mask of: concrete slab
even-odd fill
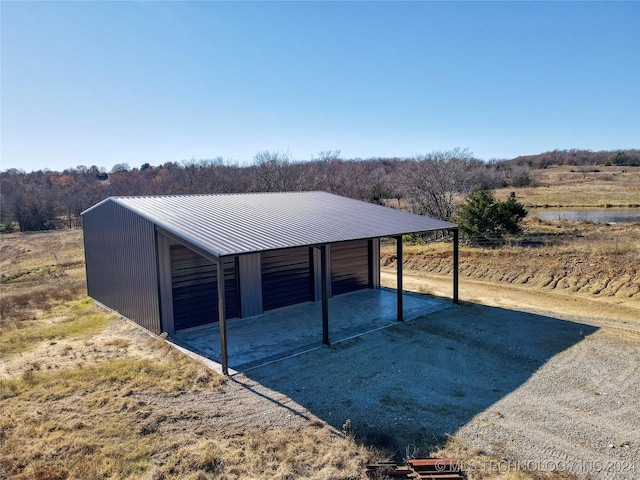
[[[267,363],[317,348],[322,346],[322,317],[321,302],[306,303],[269,311],[261,315],[243,319],[235,319],[227,321],[228,362],[230,367],[237,371],[245,371]],[[332,344],[375,330],[388,327],[396,323],[396,291],[382,288],[363,290],[342,295],[329,299],[329,331]],[[220,346],[219,325],[215,323],[176,332],[170,341],[216,362],[220,363]],[[403,296],[403,307],[405,321],[449,307],[451,303],[417,294],[405,292]]]

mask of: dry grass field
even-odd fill
[[[342,429],[309,412],[284,395],[248,379],[224,379],[130,322],[97,308],[86,296],[81,231],[73,230],[42,233],[3,235],[0,239],[1,298],[0,369],[0,479],[159,479],[184,478],[345,479],[357,477],[366,462],[388,458],[392,454],[355,435],[346,427]],[[603,326],[609,321],[637,322],[640,317],[640,226],[608,226],[571,222],[545,222],[527,219],[526,230],[533,243],[515,244],[497,249],[463,247],[461,253],[461,300],[519,310],[525,304],[532,310],[597,317]],[[406,246],[406,287],[437,295],[450,295],[450,245],[445,243]],[[490,454],[452,437],[448,443],[434,445],[433,454],[458,457],[469,464],[486,465],[503,460],[498,451]],[[500,472],[478,469],[467,473],[470,479],[496,478],[513,479],[576,478],[570,474],[516,471]],[[609,174],[623,195],[593,202],[630,205],[639,194],[625,172]],[[533,203],[572,205],[573,200],[553,200],[555,193],[537,194],[550,186],[517,192]],[[383,250],[383,267],[392,270],[395,260],[391,249]],[[578,174],[571,180],[577,184],[597,173]],[[552,173],[550,168],[537,179],[539,183]],[[565,185],[564,173],[556,184]]]
[[[632,207],[640,207],[640,167],[599,166],[586,168],[565,166],[554,166],[546,169],[532,170],[533,186],[516,188],[511,187],[497,190],[495,195],[499,198],[506,198],[511,192],[515,191],[519,200],[528,207],[557,207],[574,208],[581,207],[604,208],[617,207],[621,208]]]

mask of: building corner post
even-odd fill
[[[403,246],[402,235],[395,237],[396,241],[397,271],[397,321],[402,322],[404,321],[403,314]]]
[[[453,301],[454,305],[459,303],[459,291],[458,293],[459,285],[459,231],[457,228],[453,230]]]
[[[220,334],[221,361],[222,371],[225,376],[229,376],[228,367],[227,342],[225,297],[225,286],[224,265],[222,259],[219,258],[217,266],[217,282],[218,304],[218,315]]]

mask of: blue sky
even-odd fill
[[[323,150],[340,150],[344,158],[387,156],[406,157],[435,151],[468,148],[478,159],[507,158],[561,148],[602,149],[640,148],[640,2],[55,2],[1,2],[1,169],[56,170],[83,165],[110,168],[117,163],[158,165],[165,162],[218,157],[246,164],[258,151],[289,151],[294,160],[310,159]]]

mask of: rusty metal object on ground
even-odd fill
[[[392,462],[382,462],[366,466],[362,474],[363,480],[394,479],[421,480],[463,480],[464,477],[461,471],[460,464],[456,459],[444,458],[445,459],[431,458],[420,458],[416,459],[408,460],[403,467]]]

